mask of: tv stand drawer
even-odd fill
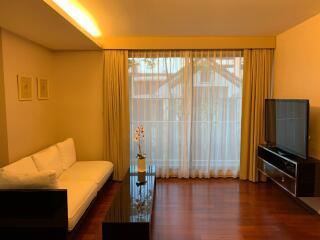
[[[320,169],[320,161],[309,157],[308,159],[302,159],[298,157],[290,155],[282,155],[277,151],[270,147],[263,145],[259,145],[257,151],[257,166],[258,170],[266,175],[277,184],[287,191],[293,195],[297,197],[308,197],[315,196],[315,194],[318,194],[318,186],[320,186],[319,176],[317,173],[316,169]]]
[[[290,160],[286,159],[286,157],[282,156],[275,152],[273,152],[270,150],[258,147],[258,156],[267,162],[291,176],[294,177],[296,177],[296,164],[291,162]]]
[[[261,158],[258,158],[258,170],[260,171],[265,175],[271,178],[274,182],[294,196],[296,196],[296,179],[283,171],[274,166],[268,162]]]

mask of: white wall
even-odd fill
[[[54,78],[56,82],[56,92],[57,100],[56,104],[57,122],[57,126],[56,130],[60,140],[70,136],[74,137],[76,146],[78,160],[92,160],[103,159],[103,142],[102,109],[103,59],[103,55],[102,51],[80,51],[74,52],[54,52]]]
[[[320,159],[320,72],[319,68],[320,56],[320,13],[318,15],[292,28],[285,32],[278,35],[276,39],[275,66],[275,85],[274,94],[275,98],[288,98],[309,99],[311,108],[310,111],[310,121],[309,134],[311,137],[309,148],[309,154]]]
[[[22,157],[32,153],[55,142],[57,138],[55,126],[55,119],[56,115],[54,111],[55,97],[55,86],[53,78],[53,53],[47,49],[15,35],[5,30],[2,30],[2,36],[3,68],[5,95],[7,126],[9,162],[15,161]],[[39,76],[46,77],[50,80],[50,100],[38,100],[37,95],[36,78],[33,82],[33,101],[18,101],[17,78],[17,74],[25,74],[35,77]]]

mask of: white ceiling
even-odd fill
[[[320,12],[320,0],[78,0],[82,5],[88,9],[95,18],[105,36],[119,37],[126,36],[273,36],[282,32],[310,17],[315,15]]]
[[[177,37],[190,36],[274,36],[298,24],[320,12],[320,0],[190,0],[78,0],[94,17],[102,33],[102,37],[93,39],[103,46],[107,46],[109,37],[168,37],[173,36]],[[25,37],[42,45],[52,49],[95,49],[99,48],[87,35],[78,30],[79,26],[75,27],[68,21],[51,8],[42,0],[0,0],[0,26]]]
[[[91,50],[100,49],[100,47],[87,37],[75,27],[57,13],[42,0],[0,0],[0,27],[6,29],[34,42],[53,50]]]

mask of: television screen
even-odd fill
[[[288,99],[284,100],[278,99],[266,99],[265,104],[265,118],[266,126],[265,139],[268,144],[286,152],[299,156],[306,159],[308,150],[308,131],[309,109],[309,100],[292,100]]]

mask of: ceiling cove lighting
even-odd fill
[[[101,32],[95,22],[95,21],[88,11],[77,1],[75,0],[53,0],[54,3],[58,6],[65,12],[74,20],[86,31],[93,37],[97,37],[101,36]]]

